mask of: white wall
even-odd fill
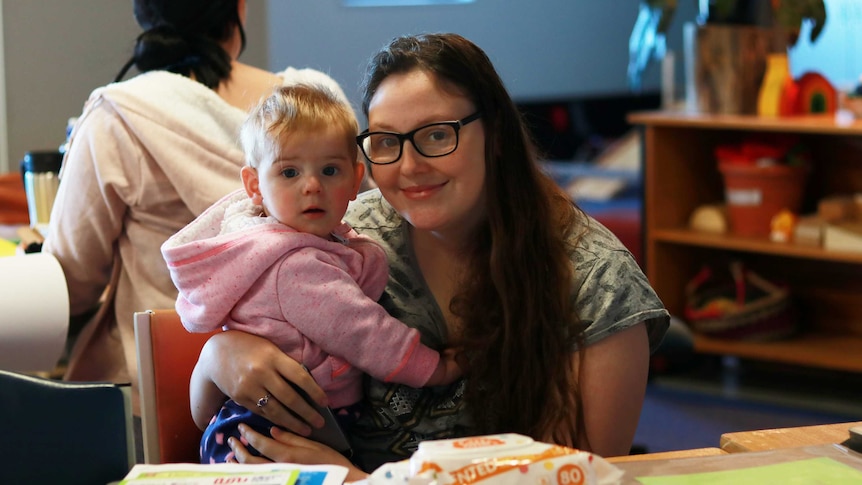
[[[83,102],[92,89],[111,80],[128,56],[130,41],[136,33],[130,2],[111,0],[78,0],[71,2],[64,0],[5,0],[3,4],[3,27],[5,67],[6,101],[9,170],[17,170],[19,161],[27,150],[56,149],[62,143],[67,119],[80,113]]]
[[[5,83],[7,148],[3,154],[8,163],[4,165],[0,154],[0,173],[18,170],[18,162],[28,150],[54,150],[63,142],[67,118],[79,115],[90,92],[97,87],[112,81],[130,56],[140,29],[134,20],[131,0],[4,0],[0,5],[2,9],[3,71]],[[266,38],[265,1],[250,0],[248,14],[248,48],[242,59],[252,65],[265,66],[268,55]]]

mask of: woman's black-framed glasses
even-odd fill
[[[410,140],[417,152],[426,157],[441,157],[452,153],[457,149],[459,140],[459,132],[462,127],[481,117],[481,112],[478,111],[458,121],[437,122],[425,125],[403,134],[392,132],[364,132],[357,136],[356,140],[365,157],[370,163],[378,165],[385,165],[397,162],[402,157],[404,140]]]

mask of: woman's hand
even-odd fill
[[[239,424],[239,430],[242,436],[250,445],[261,453],[264,457],[253,456],[240,441],[232,437],[227,442],[234,452],[235,458],[239,463],[264,463],[269,461],[312,465],[319,464],[345,466],[348,470],[346,481],[350,482],[367,478],[367,474],[353,465],[347,458],[329,447],[275,427],[271,428],[272,438],[258,433],[247,425]]]
[[[324,426],[324,418],[292,388],[289,382],[293,382],[307,392],[314,401],[322,405],[328,405],[326,396],[307,371],[267,339],[239,331],[225,331],[210,338],[203,348],[193,373],[190,386],[191,410],[197,425],[203,430],[228,396],[239,404],[296,433],[307,436],[312,430],[300,417],[316,428]],[[262,406],[257,406],[264,396],[268,396]]]

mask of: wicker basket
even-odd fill
[[[747,269],[739,261],[729,264],[729,274],[716,274],[710,267],[705,267],[686,286],[686,304],[685,315],[688,322],[694,331],[711,337],[738,340],[775,340],[792,336],[797,330],[797,322],[796,313],[787,289],[773,283]]]

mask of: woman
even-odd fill
[[[245,0],[134,0],[135,19],[144,30],[137,39],[133,57],[120,72],[116,82],[93,91],[74,129],[62,171],[60,187],[51,216],[48,237],[43,249],[57,257],[68,281],[72,316],[99,311],[81,330],[71,354],[65,378],[72,380],[107,380],[133,383],[134,411],[139,416],[133,312],[174,306],[177,293],[160,252],[160,244],[221,197],[241,186],[239,173],[244,161],[238,142],[239,127],[254,104],[277,85],[305,80],[326,83],[346,101],[344,94],[332,79],[318,71],[289,69],[277,75],[237,61],[244,46]],[[119,83],[133,65],[143,74]]]
[[[629,453],[645,392],[649,352],[658,344],[668,324],[668,314],[630,254],[610,232],[575,207],[537,165],[535,151],[518,112],[487,56],[475,45],[456,34],[399,37],[373,57],[365,80],[363,106],[370,129],[357,137],[379,189],[361,194],[345,218],[359,232],[376,239],[387,249],[391,275],[382,303],[392,315],[420,330],[427,345],[462,347],[469,365],[467,379],[446,387],[413,389],[366,379],[365,409],[351,436],[359,466],[368,472],[383,462],[406,458],[423,439],[498,432],[516,432],[609,456]],[[293,394],[285,380],[294,381],[323,404],[321,392],[268,342],[245,334],[230,331],[213,337],[205,347],[192,378],[193,412],[210,414],[226,394],[301,435],[309,431],[285,410],[288,407],[316,426],[321,421]],[[276,429],[271,440],[247,429],[243,434],[252,446],[274,461],[348,463],[318,444]],[[234,440],[233,446],[240,461],[256,461]],[[253,406],[264,395],[271,397],[264,407]],[[359,478],[362,472],[353,466],[350,477]]]

